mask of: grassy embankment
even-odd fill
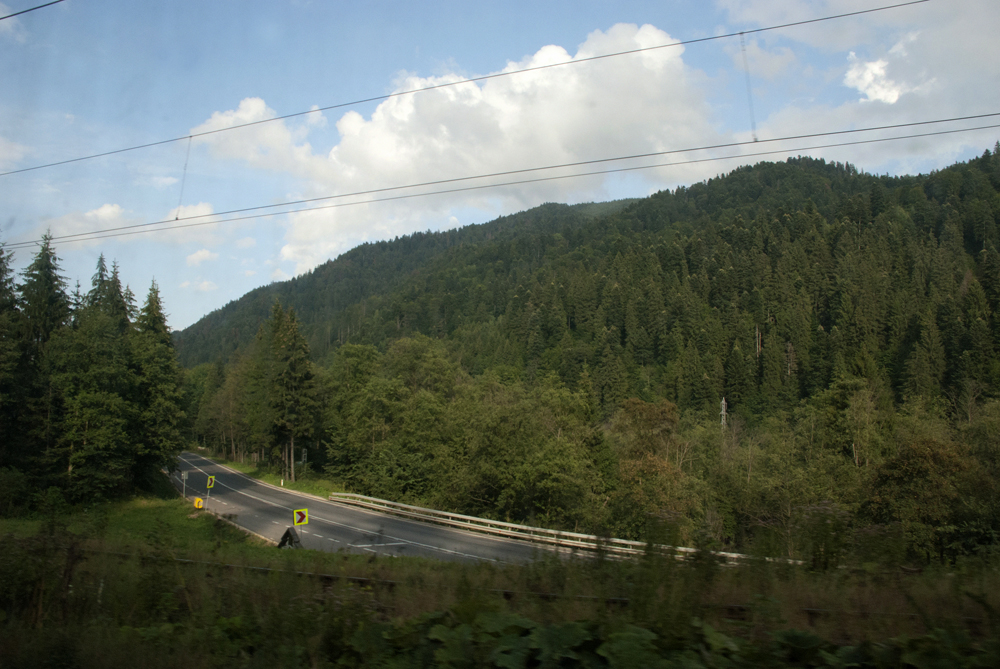
[[[685,565],[653,553],[636,561],[543,558],[530,565],[459,564],[274,549],[180,500],[166,487],[160,494],[88,509],[69,509],[48,497],[33,518],[0,519],[0,653],[4,666],[157,666],[327,666],[336,662],[378,665],[396,659],[459,666],[527,666],[562,655],[564,667],[592,660],[599,666],[634,666],[688,652],[693,665],[708,660],[724,665],[835,666],[851,653],[861,666],[879,659],[899,667],[905,653],[948,657],[951,669],[997,658],[990,612],[1000,605],[1000,580],[993,569],[967,566],[944,573],[905,574],[885,567],[817,572],[762,562],[743,568],[723,568],[708,559]]]

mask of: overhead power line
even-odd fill
[[[374,194],[425,186],[440,185],[468,180],[511,175],[560,167],[582,166],[626,158],[587,161],[552,167],[531,168],[520,170],[363,191],[328,197],[294,201],[271,205],[230,210],[222,212],[170,219],[53,237],[50,240],[67,243],[87,241],[235,222],[281,215],[323,210],[421,197],[577,178],[727,160],[823,149],[938,136],[998,128],[998,123],[979,126],[897,136],[856,140],[811,146],[789,147],[749,153],[707,157],[674,162],[616,168],[564,175],[531,178],[497,183],[484,184],[367,199],[238,216],[233,215],[264,209],[295,206],[319,201]],[[894,128],[910,127],[948,121],[942,120],[863,129],[809,134],[749,142],[740,142],[649,154],[636,155],[639,158],[769,143]],[[8,250],[36,246],[41,239],[7,244]],[[998,117],[1000,113],[994,113],[965,118]],[[221,220],[199,220],[214,219],[221,216],[230,216]]]
[[[11,18],[27,13],[50,6],[65,1],[63,0],[54,0],[54,1],[34,7],[16,12],[11,14],[0,17],[0,20],[3,20]]]
[[[521,74],[651,51],[688,45],[771,31],[862,15],[926,3],[931,0],[911,0],[907,2],[787,23],[778,25],[687,40],[594,56],[463,79],[455,81],[351,101],[278,116],[270,118],[182,136],[38,165],[4,172],[0,172],[1,177],[135,151],[229,131],[367,103],[384,101],[393,98]]]

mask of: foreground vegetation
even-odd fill
[[[1000,584],[996,571],[969,563],[946,572],[904,573],[872,563],[863,569],[820,571],[760,561],[744,568],[725,568],[706,558],[683,564],[652,553],[635,561],[577,557],[540,559],[529,565],[455,564],[420,560],[276,550],[175,498],[144,497],[107,506],[69,509],[54,489],[43,497],[36,517],[0,520],[0,653],[4,667],[70,666],[85,667],[382,666],[526,667],[539,666],[831,667],[948,666],[952,668],[996,666],[1000,653],[996,643]]]

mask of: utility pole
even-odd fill
[[[725,430],[727,423],[727,400],[723,397],[720,404],[721,410],[721,427]]]

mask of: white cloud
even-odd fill
[[[244,270],[243,275],[249,277],[253,276],[257,273],[256,270]]]
[[[368,118],[351,110],[335,123],[341,139],[325,156],[314,152],[305,138],[308,126],[293,128],[280,121],[199,138],[218,157],[239,160],[257,168],[290,174],[306,180],[306,198],[546,165],[678,148],[718,138],[699,74],[683,63],[683,48],[677,47],[563,68],[550,69],[396,97],[382,102]],[[514,187],[291,214],[280,259],[293,262],[300,273],[360,242],[441,226],[456,209],[492,212],[523,209],[547,201],[599,200],[606,187],[601,176],[521,185]],[[667,33],[652,26],[616,25],[606,31],[593,31],[572,55],[560,46],[547,46],[502,69],[512,71],[675,41]],[[276,114],[259,98],[247,98],[235,110],[216,113],[193,133],[270,118]],[[402,76],[394,88],[400,91],[461,81],[457,74],[432,77]]]
[[[179,182],[177,178],[167,176],[169,177],[151,177],[148,181],[149,184],[159,189],[167,188]]]
[[[8,169],[16,165],[28,152],[28,148],[0,136],[0,169]]]
[[[313,105],[310,109],[311,113],[305,116],[306,123],[310,126],[320,128],[325,128],[327,125],[327,119],[323,113],[319,111],[318,105]]]
[[[852,64],[844,78],[845,85],[856,89],[865,94],[868,100],[876,100],[890,104],[894,104],[902,93],[907,92],[903,86],[889,79],[886,74],[887,61],[881,60],[866,62],[858,60],[854,52],[850,52],[849,60]]]
[[[190,281],[185,281],[180,284],[180,288],[184,289],[191,288],[198,292],[209,292],[217,290],[218,286],[214,283],[208,280],[205,280],[194,283]]]
[[[252,237],[245,237],[237,240],[236,245],[237,248],[242,249],[252,248],[252,247],[256,246],[256,239]]]
[[[763,34],[761,39],[773,44],[790,44],[798,59],[777,82],[786,88],[770,88],[768,117],[758,120],[758,135],[762,138],[846,128],[896,124],[993,112],[1000,107],[1000,57],[1000,15],[993,0],[965,0],[959,3],[928,3]],[[849,161],[862,169],[892,173],[925,171],[943,166],[971,148],[979,152],[995,143],[996,129],[975,133],[830,149],[815,154],[831,160]],[[730,30],[754,26],[765,26],[869,8],[862,0],[716,0],[734,23]],[[831,84],[862,95],[849,98],[823,87]]]
[[[188,266],[198,266],[203,262],[216,260],[220,254],[212,252],[207,249],[202,249],[187,256],[186,261]]]
[[[274,268],[271,273],[271,281],[283,281],[292,277],[280,268]]]

